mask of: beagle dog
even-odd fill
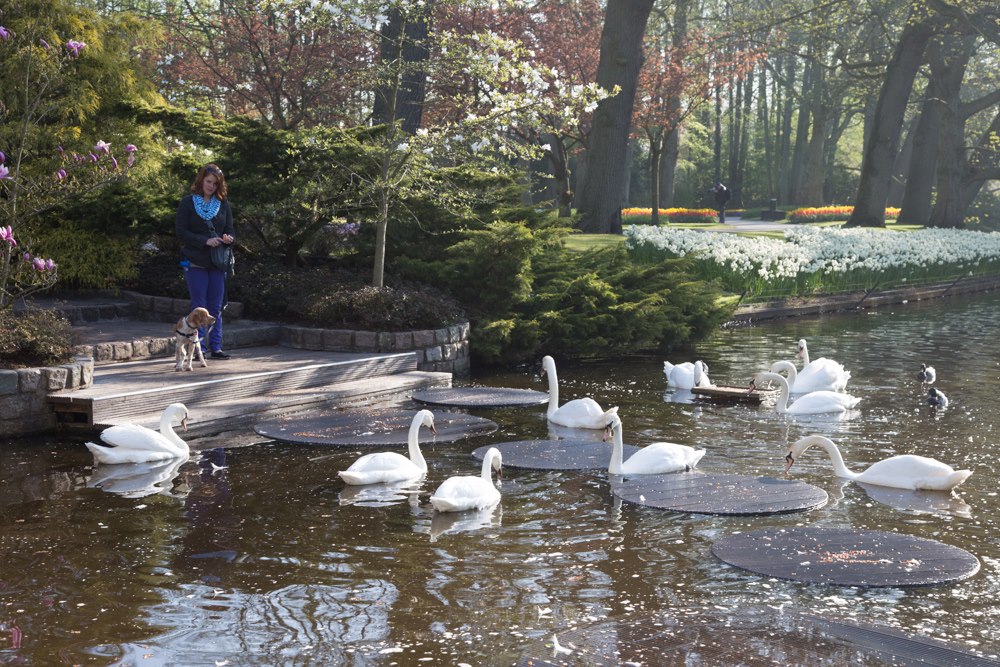
[[[189,314],[178,321],[173,328],[176,340],[175,363],[175,371],[187,370],[192,372],[194,360],[196,353],[202,367],[207,367],[200,341],[199,327],[211,327],[217,321],[205,308],[199,307],[192,310]]]

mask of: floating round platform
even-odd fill
[[[671,511],[719,515],[756,515],[795,512],[821,507],[828,501],[828,494],[820,488],[795,480],[784,480],[768,477],[756,478],[732,474],[708,474],[695,471],[690,472],[628,477],[612,486],[613,494],[628,502]]]
[[[415,412],[396,411],[362,412],[355,411],[338,413],[319,417],[303,418],[288,417],[259,423],[254,427],[257,434],[277,440],[299,444],[339,446],[392,445],[407,444],[409,431]],[[496,423],[486,419],[456,412],[439,411],[433,413],[437,435],[432,435],[428,429],[421,429],[418,439],[421,443],[455,441],[463,438],[489,434],[499,429]]]
[[[413,400],[427,404],[469,408],[520,407],[536,406],[546,404],[550,398],[547,393],[530,390],[510,388],[476,387],[439,387],[415,392],[412,396]]]
[[[501,451],[503,465],[516,468],[552,470],[585,470],[608,469],[612,451],[612,445],[603,441],[562,439],[560,440],[531,440],[504,442],[481,447],[473,451],[473,456],[482,461],[489,448],[495,447]],[[624,444],[624,456],[627,460],[639,448]]]
[[[760,574],[788,580],[844,586],[871,587],[911,587],[935,585],[967,579],[981,568],[978,559],[966,551],[933,540],[894,533],[843,528],[804,527],[762,530],[730,536],[716,542],[710,549],[719,559],[731,565]]]

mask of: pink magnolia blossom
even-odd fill
[[[31,263],[32,258],[29,252],[24,252],[22,256],[23,261],[27,263]]]
[[[90,161],[94,163],[98,162],[99,158],[97,155],[91,152],[89,156]]]
[[[0,163],[0,180],[6,179],[10,179],[9,173],[9,169],[4,165]]]
[[[32,267],[36,270],[43,273],[46,269],[46,265],[45,260],[36,257],[32,261]]]
[[[0,151],[0,164],[4,163],[6,159],[6,157],[3,151]]]
[[[66,180],[67,176],[67,172],[63,169],[59,169],[56,173],[57,180],[61,182]]]
[[[52,259],[46,259],[45,262],[45,266],[47,271],[53,271],[56,269],[57,265]]]
[[[127,144],[124,149],[126,153],[133,153],[137,151],[138,150],[136,146],[132,144]]]
[[[67,50],[72,58],[79,58],[83,49],[86,47],[86,43],[79,41],[75,40],[71,40],[67,42],[65,46]]]
[[[12,227],[8,225],[9,226],[4,227],[0,227],[0,240],[7,242],[11,247],[17,247],[17,242],[14,237]]]
[[[128,154],[127,163],[127,167],[132,167],[135,161],[135,153],[133,152]]]
[[[0,25],[0,41],[7,41],[11,36],[10,31],[4,27],[5,26]]]
[[[50,45],[45,39],[39,38],[39,42],[41,46],[47,50],[48,50],[52,49]]]
[[[110,154],[110,150],[111,144],[106,142],[102,140],[99,140],[93,149],[98,153]]]
[[[113,169],[117,171],[119,169],[119,165],[117,159],[113,156],[110,157],[110,158],[113,168]]]

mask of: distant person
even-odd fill
[[[719,214],[718,220],[720,224],[725,224],[725,209],[728,202],[731,198],[731,191],[721,182],[717,182],[715,186],[712,190]]]
[[[228,191],[223,172],[215,164],[207,164],[200,168],[190,189],[192,194],[184,197],[178,207],[175,227],[176,233],[181,242],[182,264],[191,302],[191,309],[204,306],[215,319],[215,323],[208,332],[201,331],[202,344],[206,355],[213,359],[229,359],[230,355],[223,351],[222,312],[226,289],[227,270],[213,266],[211,249],[222,244],[231,245],[234,241],[234,229],[232,211],[227,197]]]

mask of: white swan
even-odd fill
[[[955,470],[950,466],[935,459],[914,455],[898,455],[876,462],[861,473],[855,473],[848,469],[838,448],[830,439],[822,436],[812,435],[800,439],[789,446],[786,457],[786,473],[802,453],[811,446],[817,445],[823,448],[829,455],[836,475],[856,482],[901,489],[947,491],[951,490],[961,484],[973,473],[969,470]]]
[[[453,476],[445,480],[430,497],[430,502],[438,512],[458,512],[475,509],[481,510],[492,507],[499,503],[501,496],[492,479],[492,469],[497,469],[499,478],[502,467],[501,451],[492,446],[486,453],[483,463],[480,476]]]
[[[948,407],[949,400],[943,392],[931,386],[928,391],[927,402],[931,407],[943,409]]]
[[[147,462],[189,457],[189,446],[173,431],[173,421],[180,416],[182,427],[187,427],[188,410],[183,404],[175,403],[167,406],[161,414],[159,432],[142,426],[131,424],[124,424],[112,426],[101,432],[100,437],[108,446],[99,445],[92,442],[84,443],[94,456],[96,463],[111,464]]]
[[[770,368],[770,372],[780,374],[784,372],[790,389],[790,394],[803,394],[818,391],[833,391],[842,392],[844,388],[833,390],[834,383],[822,383],[818,381],[819,377],[814,375],[812,380],[799,374],[795,366],[792,362],[783,360],[774,362]],[[846,385],[846,379],[843,384]]]
[[[89,488],[96,488],[128,498],[140,498],[155,494],[169,494],[172,490],[172,483],[179,473],[179,469],[187,462],[188,457],[180,457],[175,459],[126,464],[108,465],[97,465],[85,484]]]
[[[843,392],[851,376],[839,362],[823,357],[810,361],[806,340],[801,338],[798,342],[798,355],[802,358],[803,368],[798,371],[795,392],[799,393],[824,390]]]
[[[420,478],[427,472],[427,465],[419,447],[418,433],[421,426],[427,427],[436,435],[433,414],[428,410],[420,410],[412,419],[408,434],[408,450],[409,458],[394,452],[379,452],[361,456],[345,470],[338,473],[347,485],[361,485],[407,481]]]
[[[610,415],[617,412],[617,407],[610,408],[606,411],[595,401],[588,397],[572,400],[559,407],[559,391],[555,363],[551,356],[545,356],[542,360],[542,375],[548,375],[549,395],[547,414],[548,420],[559,425],[577,428],[604,429]]]
[[[933,384],[936,379],[936,371],[933,366],[930,366],[926,364],[921,364],[921,369],[917,375],[917,379],[924,384]]]
[[[689,390],[695,387],[708,387],[713,385],[708,376],[708,367],[702,361],[690,362],[685,362],[675,365],[665,360],[664,371],[668,385],[676,388]]]
[[[859,403],[861,399],[844,393],[829,391],[817,391],[802,395],[789,406],[788,402],[789,394],[789,384],[785,377],[773,372],[758,372],[751,383],[751,390],[764,381],[771,380],[779,383],[781,390],[776,406],[778,413],[799,414],[841,413],[853,408]]]
[[[616,414],[611,416],[605,432],[605,439],[611,439],[613,448],[608,470],[609,474],[618,475],[642,475],[666,473],[692,469],[705,454],[705,450],[696,450],[688,446],[667,442],[654,442],[640,449],[627,460],[623,462],[622,422],[619,416]]]

